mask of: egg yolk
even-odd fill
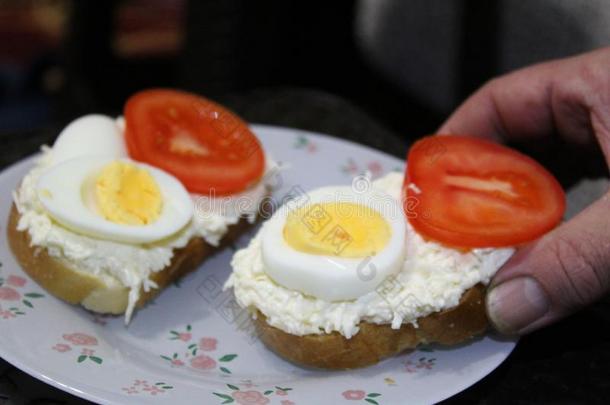
[[[128,162],[115,161],[104,166],[95,181],[95,198],[96,206],[100,214],[108,220],[115,223],[133,225],[144,225],[149,224],[157,220],[161,212],[162,200],[160,189],[150,173],[146,170]]]
[[[391,228],[379,212],[369,207],[359,204],[344,202],[325,202],[323,203],[311,204],[294,210],[288,214],[283,231],[283,237],[287,244],[298,251],[311,254],[335,256],[347,258],[360,258],[374,255],[383,249],[389,241],[391,236]]]

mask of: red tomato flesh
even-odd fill
[[[191,193],[225,195],[241,191],[259,180],[263,174],[265,166],[265,157],[259,141],[240,118],[220,105],[197,95],[181,91],[165,89],[153,89],[139,92],[128,99],[124,110],[126,125],[125,137],[129,155],[136,160],[148,163],[172,174],[180,180]]]
[[[531,158],[505,146],[473,137],[453,135],[437,135],[421,139],[412,146],[408,155],[404,189],[406,197],[404,206],[408,219],[416,231],[425,237],[451,246],[469,248],[514,246],[536,239],[555,227],[560,221],[565,210],[565,195],[557,180],[543,167]]]

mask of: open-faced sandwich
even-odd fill
[[[564,194],[558,182],[537,162],[507,147],[465,136],[432,136],[419,141],[409,151],[406,176],[395,171],[373,182],[367,190],[360,180],[351,187],[327,187],[315,190],[281,207],[264,226],[247,247],[237,252],[232,260],[233,272],[224,288],[232,287],[238,303],[252,312],[259,338],[277,354],[300,365],[328,369],[346,369],[366,366],[423,343],[458,344],[484,332],[489,327],[485,311],[485,287],[519,245],[537,238],[558,224],[565,208]]]
[[[220,105],[193,94],[172,90],[156,89],[139,92],[127,101],[123,117],[116,119],[101,115],[87,115],[72,122],[63,130],[51,148],[43,147],[42,155],[17,188],[7,230],[10,246],[23,269],[36,281],[54,295],[66,301],[100,313],[125,314],[128,321],[135,306],[141,306],[172,281],[194,269],[222,243],[232,239],[256,218],[259,205],[268,191],[263,179],[269,163],[258,140],[243,121]]]

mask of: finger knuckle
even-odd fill
[[[602,258],[597,254],[592,241],[588,238],[582,238],[578,240],[559,236],[552,245],[551,251],[554,257],[558,274],[564,280],[560,285],[559,297],[563,298],[564,303],[569,305],[573,303],[579,306],[586,305],[599,297],[601,293],[607,289],[610,284],[610,280],[608,276],[608,270],[604,265]]]
[[[588,61],[584,61],[578,66],[577,73],[574,79],[575,81],[574,86],[579,92],[589,108],[594,108],[598,106],[606,106],[610,104],[610,96],[608,90],[610,87],[610,74],[608,74],[607,64],[595,63],[585,63]]]
[[[493,91],[497,89],[502,89],[503,87],[503,82],[506,76],[499,76],[487,80],[480,89],[491,91]]]

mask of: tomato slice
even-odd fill
[[[408,219],[416,231],[425,237],[451,246],[468,248],[513,246],[536,239],[556,226],[560,221],[565,210],[565,195],[557,180],[543,167],[532,159],[510,148],[474,137],[453,135],[436,135],[421,139],[412,146],[408,155],[408,164],[404,187],[404,208]]]
[[[265,157],[260,143],[244,121],[222,106],[195,94],[169,89],[152,89],[139,92],[128,99],[124,110],[126,125],[125,137],[129,155],[136,160],[148,163],[174,175],[182,182],[188,190],[194,193],[224,195],[238,192],[243,190],[260,179],[265,169]]]

